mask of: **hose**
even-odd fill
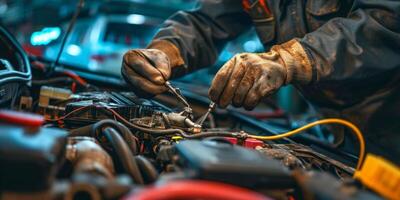
[[[103,134],[112,145],[117,155],[118,159],[121,163],[126,172],[131,176],[136,183],[140,184],[144,184],[143,178],[137,163],[134,157],[127,144],[120,135],[114,128],[108,127],[103,130]]]
[[[69,136],[86,136],[98,138],[100,136],[101,130],[107,127],[111,127],[117,130],[117,132],[121,135],[128,145],[133,155],[138,155],[139,151],[139,148],[137,143],[134,138],[133,134],[131,132],[127,127],[120,123],[114,120],[106,119],[105,119],[90,125],[75,129],[71,130],[70,129]]]
[[[144,179],[146,183],[150,183],[155,182],[158,176],[158,172],[157,171],[151,162],[145,157],[141,155],[139,155],[135,157],[135,158],[141,171],[144,176]]]

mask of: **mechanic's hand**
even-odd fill
[[[128,51],[123,57],[122,68],[122,75],[127,82],[133,86],[131,89],[138,95],[142,97],[150,97],[165,92],[167,89],[164,84],[170,77],[173,69],[183,66],[184,62],[177,47],[169,41],[163,40],[155,40],[149,45],[147,49],[136,49]]]
[[[133,90],[140,95],[146,95],[147,92],[149,96],[150,95],[156,95],[166,91],[167,89],[164,85],[166,81],[170,78],[171,72],[171,68],[169,59],[165,53],[157,49],[138,49],[134,50],[131,50],[126,53],[123,58],[122,69],[122,73],[126,81],[134,86]]]
[[[259,103],[261,99],[275,92],[284,84],[294,83],[307,84],[312,80],[312,73],[310,61],[301,44],[295,39],[281,45],[276,45],[267,53],[244,53],[236,55],[223,66],[217,73],[211,85],[209,92],[209,98],[223,108],[231,104],[236,107],[243,107],[248,110],[252,109]]]
[[[245,53],[239,54],[235,56],[224,65],[217,73],[212,83],[209,93],[211,100],[217,103],[220,107],[225,108],[231,103],[236,107],[240,107],[244,106],[245,109],[253,109],[259,102],[262,98],[273,93],[284,84],[286,76],[286,69],[283,65],[278,54],[272,52],[263,54]]]

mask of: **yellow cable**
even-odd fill
[[[284,133],[278,135],[270,136],[265,136],[249,135],[250,138],[261,140],[275,140],[294,135],[313,127],[317,125],[328,124],[340,124],[345,126],[351,129],[356,136],[359,141],[359,156],[357,166],[357,171],[361,169],[363,159],[365,155],[365,142],[362,134],[360,130],[352,123],[348,121],[341,119],[333,118],[329,118],[331,119],[325,119],[316,121],[294,130]]]

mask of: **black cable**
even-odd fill
[[[53,72],[55,67],[57,66],[63,51],[66,43],[72,30],[75,25],[78,15],[79,17],[80,12],[84,5],[84,0],[79,0],[76,11],[75,12],[68,26],[66,33],[63,38],[62,41],[60,48],[55,61],[54,61],[50,67],[49,74],[51,75]]]
[[[159,136],[163,135],[167,135],[178,134],[185,138],[192,139],[196,139],[205,137],[220,136],[233,137],[237,137],[241,136],[236,133],[224,132],[205,132],[191,135],[187,134],[184,130],[178,129],[164,129],[162,130],[143,127],[137,124],[129,122],[129,121],[124,118],[115,111],[111,109],[105,108],[104,107],[105,110],[110,112],[116,117],[126,125],[132,129],[133,129],[146,133]]]
[[[186,134],[183,130],[179,129],[165,129],[161,130],[148,128],[142,127],[136,124],[130,123],[131,124],[126,124],[133,129],[135,129],[143,132],[146,133],[154,134],[159,135],[169,135],[178,133],[178,134],[182,135],[186,135]]]
[[[140,126],[136,124],[132,123],[128,124],[131,128],[139,130],[150,134],[159,136],[161,135],[165,136],[167,135],[178,134],[187,139],[199,139],[207,137],[240,137],[240,135],[236,133],[226,132],[203,132],[191,135],[180,129],[172,129],[160,130],[152,129],[141,127]]]
[[[134,157],[143,175],[143,177],[146,183],[152,183],[156,180],[158,176],[158,172],[157,171],[151,162],[145,157],[141,155],[139,155]]]
[[[55,77],[57,78],[52,78],[44,80],[32,80],[32,85],[47,85],[61,83],[68,84],[73,82],[77,84],[78,85],[83,86],[88,92],[88,89],[92,89],[95,91],[99,91],[99,88],[93,85],[89,84],[84,84],[84,85],[80,83],[80,82],[75,79],[68,77]]]
[[[143,178],[137,163],[134,157],[127,144],[120,135],[114,128],[108,127],[103,130],[103,134],[112,145],[120,162],[125,170],[133,179],[136,183],[140,184],[144,184]]]
[[[221,137],[217,136],[215,137],[208,137],[203,140],[208,141],[213,141],[222,143],[231,144],[232,144],[229,140],[224,137]]]
[[[198,139],[210,137],[238,137],[239,135],[235,133],[227,132],[204,132],[200,133],[191,135],[186,134],[181,136],[187,139]]]
[[[59,83],[70,83],[75,81],[71,78],[67,77],[55,77],[57,78],[53,78],[44,80],[32,80],[32,85],[47,85]]]
[[[126,124],[132,128],[132,129],[136,129],[143,132],[156,135],[167,135],[178,134],[185,138],[190,139],[198,139],[206,137],[214,137],[218,136],[225,137],[238,137],[239,135],[235,133],[227,132],[205,132],[194,134],[191,135],[180,129],[171,129],[161,130],[153,129],[142,127],[139,125],[132,123]]]
[[[185,132],[183,130],[179,129],[166,129],[160,130],[156,129],[146,128],[136,124],[130,122],[117,113],[116,111],[108,108],[104,108],[105,111],[109,111],[110,112],[127,126],[132,129],[138,130],[142,132],[147,133],[163,135],[168,135],[177,133],[181,134],[185,134]]]

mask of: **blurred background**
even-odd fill
[[[85,3],[71,32],[60,58],[60,63],[80,71],[112,77],[121,79],[120,70],[122,56],[128,50],[134,48],[144,48],[150,41],[162,22],[175,12],[179,10],[189,10],[195,8],[197,0],[85,0]],[[63,36],[66,32],[69,23],[77,8],[78,0],[0,0],[0,23],[12,33],[30,55],[39,57],[53,62],[58,54]],[[208,86],[214,75],[222,65],[234,55],[240,52],[263,52],[262,46],[253,30],[250,30],[234,41],[230,42],[223,51],[215,65],[182,78],[180,81],[200,85]],[[284,110],[295,114],[304,112],[307,107],[305,103],[292,87],[284,87],[273,98]]]

